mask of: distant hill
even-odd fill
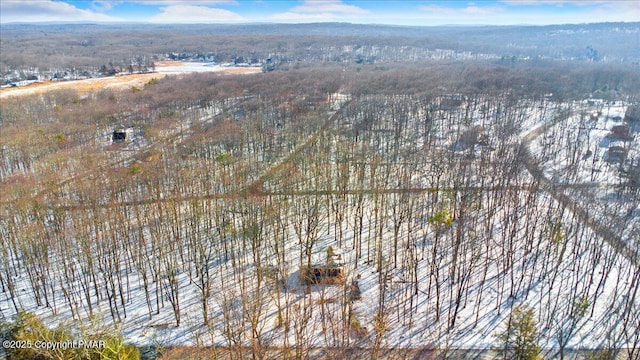
[[[0,26],[0,69],[5,75],[7,71],[32,67],[47,68],[79,68],[115,65],[124,66],[143,61],[148,62],[170,53],[178,53],[226,62],[241,57],[260,61],[275,56],[279,61],[364,62],[384,62],[436,60],[483,59],[529,60],[572,60],[593,62],[640,63],[640,22],[628,23],[603,23],[572,25],[534,26],[423,26],[360,25],[344,23],[211,25],[89,24],[8,24]]]

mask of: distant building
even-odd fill
[[[138,134],[139,136],[139,131],[132,127],[128,127],[124,128],[117,128],[112,131],[110,135],[110,139],[112,144],[128,144],[136,140]]]
[[[605,99],[589,99],[587,102],[589,106],[603,106],[605,101],[603,100]]]
[[[463,105],[464,101],[466,100],[464,96],[465,95],[457,94],[448,94],[446,95],[445,95],[441,98],[440,103],[441,108],[445,109],[454,109]]]
[[[127,134],[126,130],[114,130],[112,134],[112,142],[115,143],[124,143],[127,139]]]
[[[342,284],[344,283],[342,267],[340,266],[327,264],[329,265],[312,265],[311,267],[303,266],[300,270],[300,282],[306,285],[319,284]]]
[[[631,139],[630,128],[628,125],[624,124],[622,125],[617,125],[612,127],[609,136],[616,139],[623,140],[629,140]]]
[[[488,139],[483,126],[477,125],[468,129],[461,134],[458,142],[459,147],[466,148],[472,147],[476,145],[488,145]]]

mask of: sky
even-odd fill
[[[0,24],[20,22],[33,23],[46,22],[118,22],[161,23],[281,23],[338,22],[423,26],[452,25],[529,25],[571,24],[606,22],[640,22],[640,0],[532,0],[428,1],[410,0],[406,1],[364,0],[306,0],[302,1],[284,0],[83,0],[0,0]]]

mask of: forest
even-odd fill
[[[137,358],[150,355],[183,359],[185,350],[205,357],[250,358],[464,358],[489,355],[504,358],[640,359],[639,183],[640,73],[634,62],[552,59],[493,58],[392,60],[381,56],[370,62],[308,57],[295,46],[280,67],[252,75],[189,74],[171,75],[123,90],[104,89],[85,95],[69,89],[0,99],[0,334],[3,340],[68,340],[81,335],[107,344],[98,355],[78,349],[5,349],[10,358]],[[24,56],[2,49],[2,65],[13,70],[18,63],[40,68],[37,51]],[[139,59],[198,50],[169,44],[130,54]],[[230,27],[231,49],[248,49],[252,30]],[[220,52],[218,62],[252,54],[237,50]],[[80,36],[76,32],[50,26],[47,31],[64,33],[60,40]],[[82,60],[81,55],[55,65],[62,70]],[[270,50],[255,50],[257,60],[269,57]],[[259,36],[278,38],[277,28]]]
[[[491,60],[508,65],[523,62],[528,65],[554,60],[607,63],[612,66],[637,65],[640,61],[640,23],[611,23],[543,26],[421,27],[369,25],[358,25],[343,23],[311,24],[184,25],[130,24],[126,25],[86,24],[0,24],[0,71],[4,77],[2,84],[35,78],[45,80],[57,74],[59,78],[68,73],[85,76],[102,76],[128,70],[151,69],[155,61],[170,59],[184,59],[223,63],[237,60],[265,64],[285,68],[302,63],[350,63],[354,64],[391,63],[413,63],[426,61]]]

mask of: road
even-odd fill
[[[578,204],[578,202],[564,193],[565,186],[560,186],[547,178],[535,158],[532,154],[530,148],[531,144],[540,136],[544,134],[547,130],[569,119],[575,113],[567,111],[563,111],[551,121],[534,128],[522,137],[520,152],[519,157],[524,164],[529,173],[539,182],[540,188],[548,193],[557,201],[570,210],[587,225],[599,236],[601,237],[619,253],[635,266],[640,268],[639,254],[618,234],[610,226],[606,226],[596,219],[596,214],[589,213],[589,211]]]

